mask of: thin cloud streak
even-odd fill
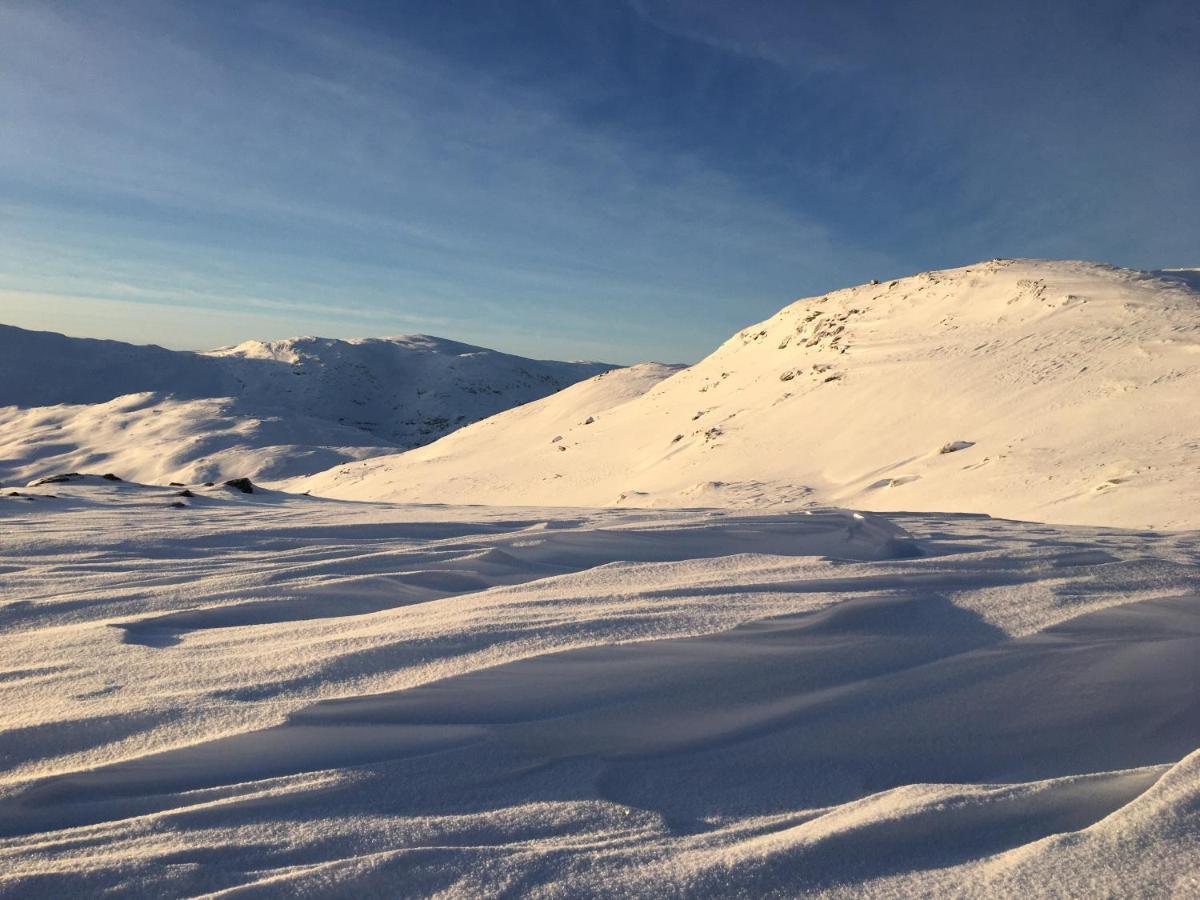
[[[324,301],[445,323],[451,337],[511,336],[519,353],[577,357],[585,346],[614,361],[697,358],[735,329],[802,295],[864,280],[997,255],[1083,256],[1144,265],[1174,264],[1197,237],[1200,180],[1189,160],[1200,126],[1181,98],[1197,82],[1194,55],[1178,56],[1177,38],[1154,31],[1165,20],[1186,18],[1187,6],[1155,4],[1100,27],[1077,11],[1020,13],[980,31],[986,13],[921,3],[879,14],[877,5],[758,3],[738,10],[716,3],[530,4],[500,10],[468,3],[456,15],[419,5],[226,3],[214,8],[123,2],[87,11],[54,2],[7,10],[0,46],[0,114],[18,126],[0,133],[0,287],[90,297],[89,282],[121,282],[170,302],[173,272],[199,294],[269,297],[281,304],[269,336],[291,334]],[[1135,72],[1157,40],[1163,61],[1126,85],[1086,55],[1097,52]],[[1133,127],[1173,109],[1172,134]]]

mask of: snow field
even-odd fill
[[[195,895],[238,888],[273,894],[529,892],[556,895],[929,893],[1059,895],[1070,892],[1185,894],[1195,880],[1200,732],[1200,536],[1034,525],[959,514],[746,513],[716,510],[467,508],[346,503],[268,492],[199,487],[175,509],[177,490],[84,478],[0,497],[0,619],[4,632],[0,890],[17,897],[115,889],[131,895]]]

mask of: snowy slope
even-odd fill
[[[25,408],[0,406],[0,482],[21,486],[48,474],[75,472],[116,473],[125,478],[148,483],[197,483],[244,476],[263,483],[281,482],[343,462],[396,451],[395,447],[357,428],[294,413],[264,414],[262,409],[230,398],[183,400],[155,393],[128,394],[103,403]]]
[[[677,510],[407,507],[203,488],[184,498],[172,490],[84,477],[0,497],[0,894],[7,896],[200,896],[242,888],[254,896],[732,896],[1193,897],[1200,891],[1200,535],[1021,524],[961,514],[737,513]]]
[[[0,327],[0,482],[21,484],[49,472],[105,469],[139,481],[196,481],[243,475],[272,482],[312,473],[337,463],[424,444],[459,426],[549,394],[576,381],[609,369],[609,365],[531,360],[439,338],[418,335],[384,339],[337,340],[314,338],[245,343],[204,355]]]
[[[1000,260],[878,284],[869,284],[803,300],[734,336],[705,360],[626,400],[623,391],[606,401],[603,379],[484,421],[413,452],[338,467],[304,482],[314,493],[346,498],[452,502],[655,506],[767,506],[819,502],[872,510],[957,510],[1044,521],[1168,528],[1200,525],[1200,299],[1188,272],[1143,273],[1090,263]]]

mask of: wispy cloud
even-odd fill
[[[168,259],[194,274],[276,282],[302,321],[311,278],[327,286],[340,280],[377,308],[413,317],[423,308],[438,308],[446,326],[461,326],[475,315],[491,321],[470,329],[555,335],[554,320],[589,320],[597,303],[664,328],[681,305],[751,294],[746,272],[781,274],[830,268],[831,244],[821,224],[785,207],[744,195],[731,179],[687,154],[665,154],[610,131],[586,130],[563,116],[537,91],[522,91],[439,61],[416,47],[329,22],[319,27],[279,6],[253,23],[285,53],[220,58],[210,48],[182,43],[187,23],[160,20],[140,31],[128,15],[85,23],[50,10],[26,11],[15,27],[25,51],[5,62],[5,105],[19,110],[31,94],[53,102],[25,116],[25,125],[0,147],[7,177],[3,186],[21,212],[7,227],[42,239],[43,266],[27,242],[24,265],[54,279],[54,241],[118,253],[145,291],[174,299],[152,272]],[[712,330],[701,339],[641,341],[640,352],[697,354],[711,338]],[[627,336],[616,334],[609,354],[628,359]],[[64,68],[53,61],[64,53],[84,62]],[[788,295],[765,295],[754,315]]]
[[[455,337],[540,355],[691,358],[795,296],[848,282],[996,254],[1089,255],[1136,263],[1195,241],[1197,173],[1183,164],[1198,128],[1180,85],[1195,85],[1194,59],[1176,54],[1177,37],[1156,32],[1164,18],[1186,16],[1186,7],[1153,4],[1106,31],[1081,14],[1032,12],[1017,21],[928,4],[881,13],[877,4],[687,3],[477,5],[458,13],[413,5],[266,3],[207,6],[120,2],[86,8],[51,1],[0,8],[0,172],[0,288],[117,301],[112,285],[194,316],[220,311],[223,344],[246,336],[232,309],[241,304],[272,335],[324,328],[329,308],[354,310],[336,321],[377,333],[394,321],[424,322]],[[1157,39],[1165,47],[1160,66],[1124,87],[1087,53],[1134,66]],[[1147,134],[1146,117],[1170,113],[1172,133]]]

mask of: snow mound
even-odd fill
[[[330,465],[395,451],[395,447],[356,428],[298,414],[264,415],[231,398],[184,400],[145,392],[94,404],[0,409],[0,478],[6,483],[23,484],[49,473],[101,469],[135,481],[163,484],[172,481],[195,483],[245,474],[255,480],[278,483]]]
[[[1147,273],[1082,262],[996,261],[855,287],[800,301],[734,336],[703,361],[663,379],[632,376],[608,396],[604,380],[588,382],[518,410],[505,412],[409,453],[340,466],[305,481],[305,488],[332,497],[410,501],[648,506],[826,504],[870,509],[955,510],[1053,522],[1175,528],[1200,525],[1200,485],[1195,466],[1200,440],[1200,296],[1186,272]]]

